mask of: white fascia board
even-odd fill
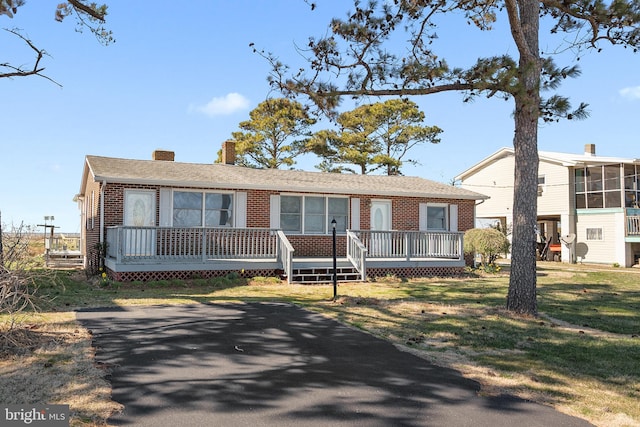
[[[474,165],[463,172],[454,177],[455,181],[463,180],[470,175],[474,174],[477,171],[485,167],[489,164],[501,158],[506,154],[513,154],[514,152],[513,148],[503,147],[489,156]]]
[[[136,185],[154,185],[178,188],[190,187],[197,188],[211,188],[227,190],[263,190],[283,192],[316,193],[350,195],[375,195],[425,198],[471,200],[480,200],[487,199],[487,196],[480,194],[475,195],[467,194],[456,194],[452,193],[448,194],[413,192],[381,191],[373,189],[367,190],[332,189],[328,191],[322,188],[312,189],[308,187],[301,187],[293,185],[276,187],[266,184],[236,184],[190,181],[172,181],[153,179],[137,179],[101,176],[95,176],[93,180],[103,182]]]

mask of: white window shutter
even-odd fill
[[[160,188],[159,215],[159,222],[161,227],[168,227],[172,226],[172,192],[171,188]]]
[[[458,231],[458,205],[453,204],[449,206],[449,231],[456,232]]]
[[[276,229],[280,229],[280,195],[270,195],[270,228]]]
[[[235,195],[236,200],[235,209],[235,222],[234,226],[237,228],[247,228],[247,192],[237,192]]]
[[[358,198],[352,198],[351,201],[351,230],[360,230],[360,199]]]
[[[419,206],[419,230],[422,231],[427,231],[427,204],[425,203],[420,203]]]

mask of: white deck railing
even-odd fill
[[[285,234],[282,230],[277,230],[278,244],[278,261],[282,266],[285,274],[287,278],[287,282],[291,283],[292,278],[293,274],[293,255],[295,250],[287,238]]]
[[[627,216],[627,228],[626,228],[628,237],[629,236],[636,236],[640,235],[640,216],[634,215],[632,216]]]
[[[193,228],[167,227],[139,227],[119,226],[107,228],[107,257],[114,258],[118,262],[152,260],[161,261],[205,261],[211,259],[240,259],[244,258],[259,259],[275,259],[278,255],[278,243],[277,230],[260,228],[217,228],[197,227]]]
[[[367,258],[403,258],[407,260],[431,258],[458,259],[463,259],[463,233],[455,232],[396,231],[364,231],[353,231],[368,251]]]
[[[45,248],[52,252],[65,252],[69,251],[74,252],[80,252],[80,237],[67,237],[60,235],[61,236],[47,237],[45,241]]]
[[[261,260],[281,267],[288,280],[292,280],[295,250],[282,230],[262,228],[216,228],[196,227],[192,228],[115,226],[106,228],[107,258],[118,264],[209,263],[224,260]],[[368,260],[398,264],[411,261],[453,260],[458,261],[463,259],[463,233],[450,232],[384,231],[347,230],[347,258],[360,274],[361,280],[365,281]]]
[[[366,258],[368,250],[365,245],[361,242],[356,233],[355,233],[347,229],[347,258],[358,272],[360,274],[362,282],[366,280]]]

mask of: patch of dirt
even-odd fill
[[[45,402],[51,404],[69,404],[71,411],[71,425],[89,427],[106,425],[106,421],[111,414],[121,409],[121,405],[111,400],[111,387],[104,377],[106,372],[95,366],[90,334],[73,320],[73,313],[68,313],[65,318],[52,322],[43,321],[36,324],[24,324],[12,330],[10,334],[2,335],[0,362],[0,402],[7,404],[32,404]]]
[[[24,325],[0,332],[0,359],[31,354],[39,349],[45,349],[55,347],[71,339],[72,335],[64,332],[55,332],[43,330],[42,325],[36,324],[32,325]]]
[[[539,316],[551,322],[551,327],[573,332],[579,334],[583,334],[595,337],[618,338],[627,338],[630,336],[626,334],[617,334],[583,326],[579,326],[559,319],[554,318],[543,313],[539,313]]]

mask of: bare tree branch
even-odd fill
[[[84,27],[88,28],[102,44],[106,45],[114,41],[111,30],[110,32],[103,26],[107,12],[107,4],[100,5],[94,2],[88,3],[84,0],[68,0],[65,2],[59,3],[56,8],[55,19],[60,22],[66,17],[70,15],[75,15],[77,19],[77,31],[81,32]],[[31,40],[24,36],[16,29],[4,29],[6,31],[18,37],[28,45],[31,50],[35,52],[35,58],[32,68],[26,68],[20,65],[13,65],[8,62],[0,63],[0,78],[26,77],[35,75],[46,79],[61,87],[58,82],[43,74],[45,68],[40,65],[42,59],[47,53],[42,49],[37,48]],[[18,8],[24,5],[25,0],[0,0],[0,16],[5,15],[11,18],[17,12]]]
[[[36,47],[31,40],[26,38],[15,29],[3,29],[6,31],[20,38],[34,51],[36,55],[32,69],[25,69],[19,66],[14,66],[8,63],[0,63],[0,69],[7,69],[13,71],[5,72],[0,72],[0,78],[24,77],[27,76],[35,75],[46,79],[61,87],[62,85],[42,73],[45,68],[40,66],[40,62],[45,55],[47,55],[45,51]]]

